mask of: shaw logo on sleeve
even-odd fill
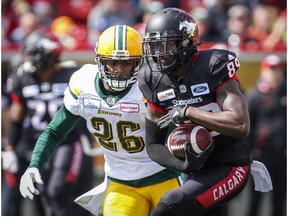
[[[175,95],[174,89],[168,89],[168,90],[161,92],[157,93],[157,96],[160,102],[170,99],[177,97]]]
[[[89,108],[100,109],[101,107],[101,101],[96,99],[90,98],[83,98],[83,106],[87,108]]]

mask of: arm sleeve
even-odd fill
[[[20,139],[22,130],[22,122],[20,123],[16,122],[11,120],[9,124],[8,137],[8,144],[14,147],[16,146]]]
[[[32,155],[31,161],[29,167],[34,167],[41,168],[53,155],[56,152],[58,145],[62,143],[66,138],[69,133],[70,133],[77,123],[80,117],[72,114],[66,109],[64,105],[62,106],[43,133],[40,136],[37,141],[34,149]]]
[[[257,125],[256,123],[258,122],[257,115],[258,110],[262,108],[258,106],[262,103],[258,103],[257,99],[258,101],[259,95],[258,97],[254,95],[256,93],[254,92],[250,92],[246,97],[248,105],[248,108],[250,120],[250,132],[247,138],[247,142],[252,150],[255,146],[256,135]]]
[[[146,133],[146,146],[147,152],[149,156],[152,160],[165,167],[169,169],[175,170],[178,171],[182,171],[183,161],[177,158],[173,155],[172,155],[167,147],[164,143],[166,139],[166,135],[168,131],[168,128],[160,129],[160,127],[154,122],[146,118],[145,125],[146,123],[146,131],[149,131],[149,133]]]

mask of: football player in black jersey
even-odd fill
[[[143,67],[138,77],[140,88],[148,102],[148,114],[146,118],[147,142],[147,150],[150,157],[161,165],[171,169],[178,170],[186,174],[187,180],[180,188],[169,191],[162,197],[152,216],[188,216],[195,215],[216,216],[225,215],[226,203],[238,195],[244,188],[249,177],[251,160],[250,151],[245,139],[250,130],[248,110],[246,101],[240,89],[240,85],[236,73],[240,65],[235,53],[224,50],[213,49],[209,50],[198,50],[198,27],[194,19],[185,11],[175,8],[165,8],[151,16],[147,24],[143,44],[143,51],[148,67]],[[197,156],[191,154],[185,145],[186,157],[183,162],[171,154],[165,144],[165,138],[171,125],[180,124],[190,122],[203,126],[211,131],[214,140],[204,152]]]
[[[50,33],[34,32],[27,37],[22,48],[23,62],[17,71],[8,78],[7,85],[12,103],[10,109],[10,124],[8,138],[8,144],[5,148],[5,154],[9,157],[5,157],[6,169],[5,173],[15,173],[16,180],[15,184],[19,184],[22,175],[28,167],[34,146],[39,136],[44,130],[63,103],[64,91],[67,86],[71,75],[78,68],[76,64],[64,66],[60,64],[61,44]],[[51,161],[45,165],[41,171],[44,184],[39,187],[41,194],[40,198],[47,216],[82,215],[89,215],[87,211],[72,201],[78,196],[88,190],[92,184],[92,158],[83,154],[82,148],[80,140],[80,135],[89,132],[76,129],[59,148]],[[12,191],[15,197],[15,206],[7,207],[17,215],[21,215],[20,202],[22,198],[17,186]],[[12,199],[8,203],[13,204]],[[84,170],[82,166],[86,166]]]

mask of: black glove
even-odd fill
[[[159,128],[164,128],[168,126],[171,122],[175,124],[180,124],[184,122],[188,118],[185,115],[186,110],[188,106],[187,105],[185,106],[176,106],[169,112],[165,115],[160,118],[159,121],[157,125],[161,127]]]
[[[200,169],[204,164],[212,152],[214,147],[214,140],[212,140],[208,147],[200,154],[198,155],[196,155],[190,152],[189,149],[190,144],[189,143],[185,143],[185,160],[183,163],[182,168],[182,172],[188,174],[190,174]]]

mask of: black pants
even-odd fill
[[[45,216],[90,216],[90,213],[79,205],[74,202],[75,198],[91,189],[92,185],[93,172],[92,171],[92,158],[84,155],[82,149],[76,148],[71,145],[61,145],[54,156],[44,167],[41,171],[42,179],[44,183],[43,185],[39,185],[39,189],[43,206],[45,210]],[[79,172],[77,173],[77,168]]]
[[[91,214],[82,207],[74,202],[74,199],[91,189],[94,176],[93,175],[93,169],[92,158],[83,154],[81,143],[76,141],[77,142],[61,145],[59,146],[55,154],[40,171],[44,185],[35,185],[40,191],[40,196],[35,195],[33,201],[28,201],[32,204],[31,212],[36,213],[32,216],[90,216]],[[19,170],[14,174],[6,171],[2,171],[2,202],[1,216],[23,216],[23,203],[24,199],[21,195],[19,189],[20,178],[24,173],[29,165],[30,160],[31,158],[32,150],[18,148],[16,152],[18,160]],[[19,143],[19,146],[27,146],[24,140]]]
[[[226,164],[224,165],[217,165],[206,167],[188,178],[188,180],[179,188],[170,191],[164,194],[154,211],[152,216],[225,216],[227,213],[227,202],[231,200],[239,194],[246,186],[250,173],[250,166],[244,166],[234,167]]]

